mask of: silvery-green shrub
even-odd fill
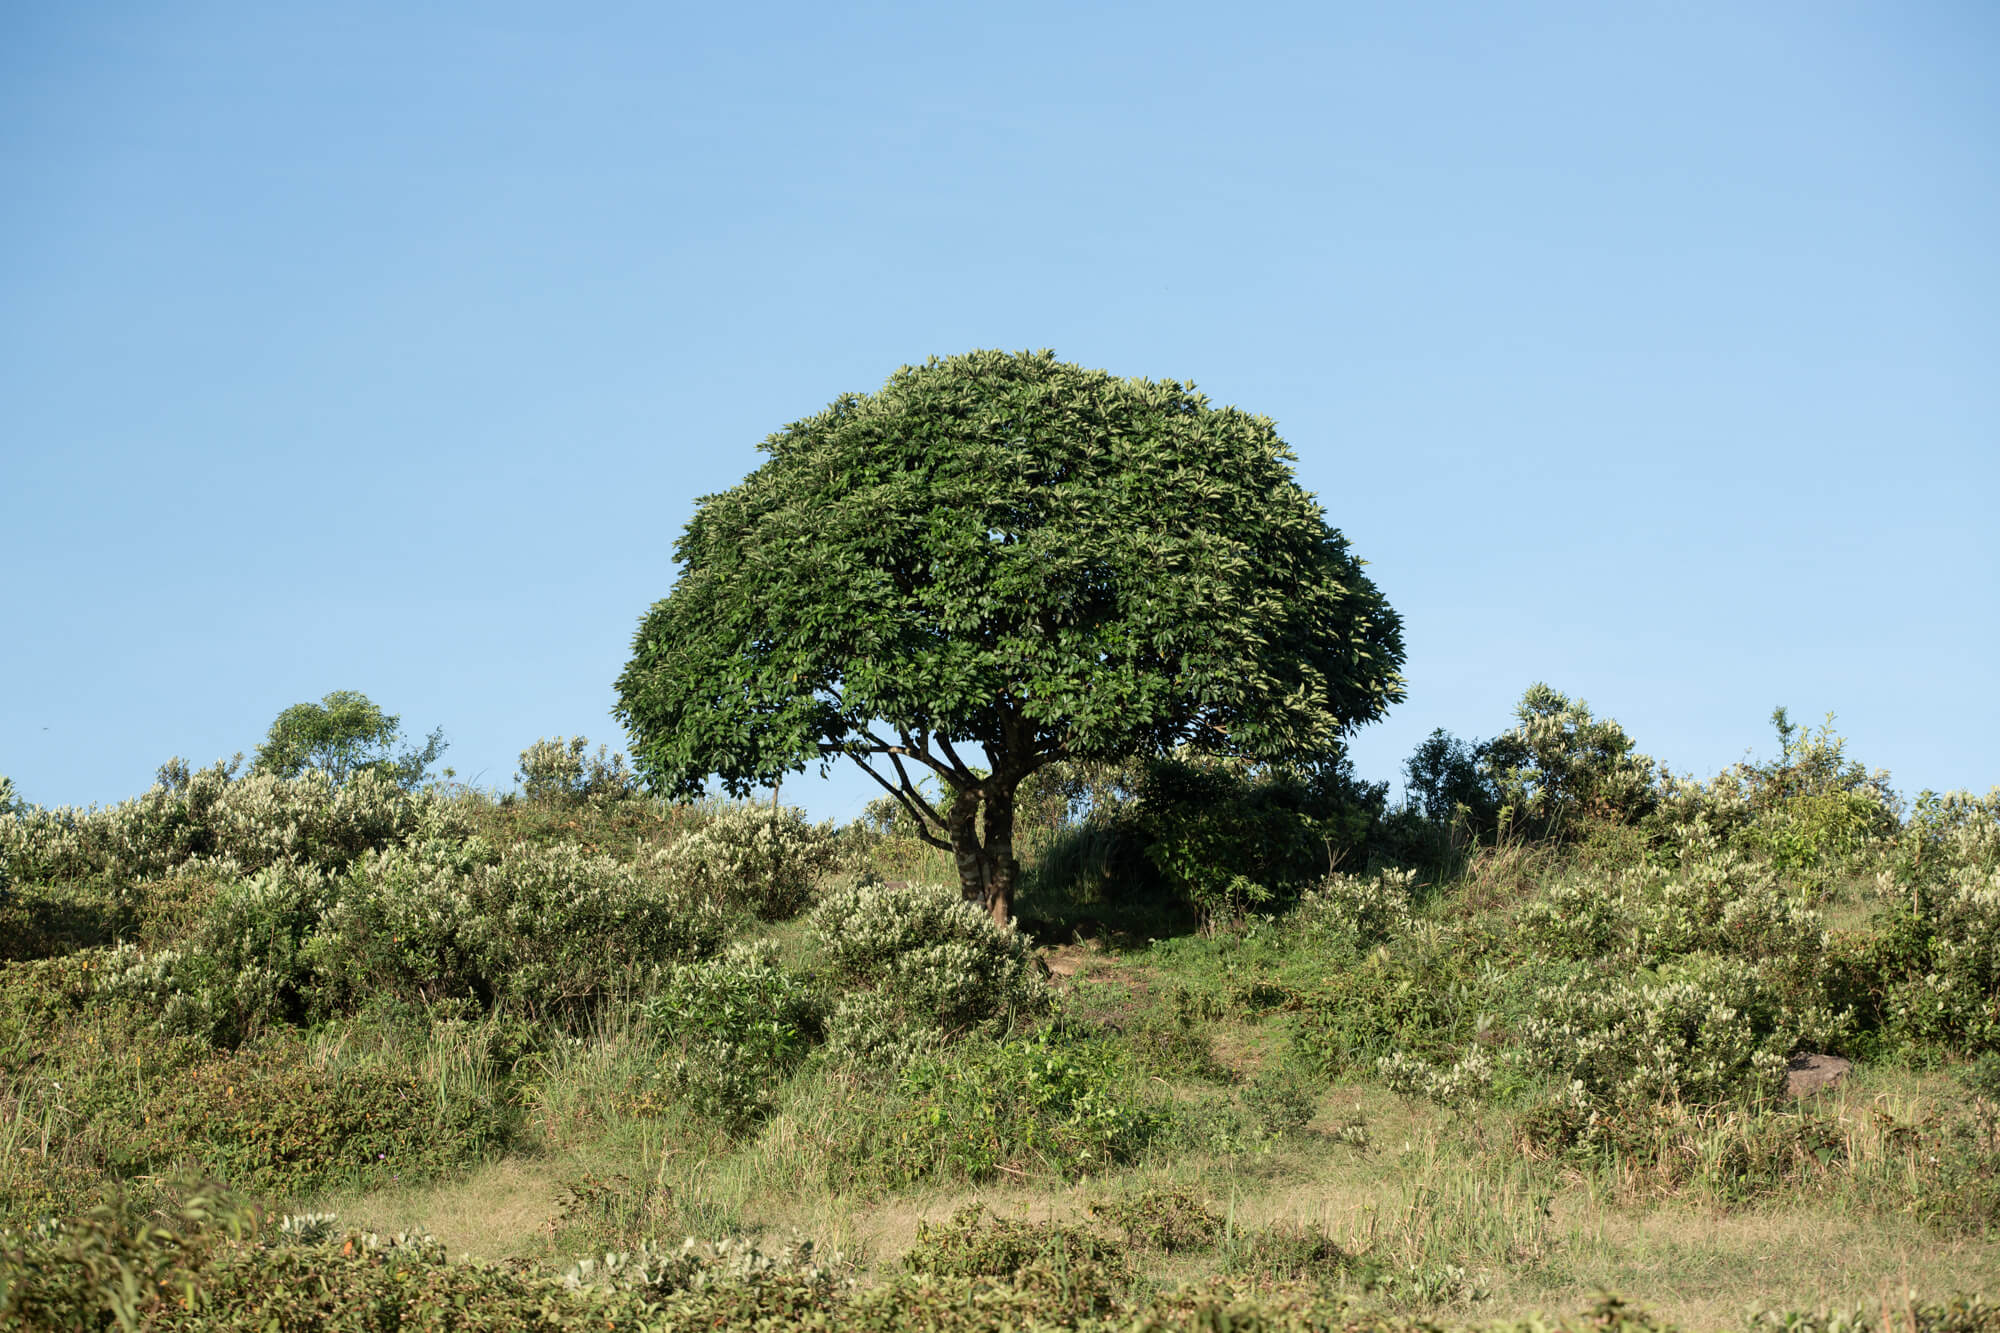
[[[1787,1057],[1809,1034],[1787,1029],[1780,1005],[1752,967],[1739,960],[1700,957],[1662,970],[1656,977],[1636,976],[1593,982],[1575,980],[1538,990],[1535,1013],[1521,1023],[1514,1057],[1524,1068],[1577,1088],[1594,1101],[1609,1106],[1647,1106],[1670,1102],[1710,1104],[1775,1096],[1782,1087]]]
[[[802,811],[791,806],[775,810],[762,806],[742,806],[721,814],[673,844],[662,856],[662,869],[680,885],[715,902],[746,907],[765,920],[788,920],[807,907],[820,880],[841,863],[840,843],[830,826],[810,824]]]
[[[2000,953],[2000,867],[1988,872],[1962,867],[1925,893],[1922,925],[1928,941],[1927,970],[1899,981],[1891,990],[1888,1007],[1894,1026],[1909,1040],[1969,1056],[2000,1050]]]
[[[827,1017],[824,1056],[830,1062],[869,1069],[895,1071],[917,1058],[937,1054],[946,1040],[941,1028],[912,1023],[901,1005],[890,996],[880,991],[857,991],[841,996]]]
[[[1046,989],[1035,967],[1027,938],[1011,925],[1000,927],[954,888],[922,882],[895,886],[866,883],[827,892],[808,918],[808,931],[837,979],[873,986],[903,1007],[909,1018],[954,1032],[1005,1020],[1012,1012],[1039,1009],[1046,1001]]]
[[[305,945],[328,901],[332,880],[310,866],[279,865],[222,886],[178,947],[145,953],[130,945],[119,946],[107,961],[101,988],[105,994],[140,1005],[166,1032],[199,1036],[220,1045],[236,1045],[269,1025],[313,1017],[319,999]]]
[[[1538,899],[1523,906],[1516,920],[1531,940],[1549,956],[1583,959],[1609,954],[1629,956],[1642,965],[1655,965],[1700,951],[1805,964],[1825,954],[1826,936],[1822,918],[1779,880],[1768,865],[1726,849],[1670,867],[1647,865],[1610,870],[1587,870],[1549,885]]]
[[[381,990],[424,1002],[459,996],[521,1012],[575,1015],[598,1004],[622,984],[636,984],[673,963],[710,954],[720,944],[724,921],[717,907],[608,857],[588,853],[573,844],[515,845],[489,861],[463,846],[440,843],[413,850],[397,848],[368,855],[352,869],[317,927],[308,951],[327,987],[350,1000]]]
[[[0,818],[0,860],[16,882],[71,880],[103,875],[122,880],[151,880],[195,861],[210,862],[229,874],[249,874],[280,863],[311,864],[337,870],[367,851],[414,839],[464,836],[471,824],[456,801],[432,790],[408,791],[374,770],[363,770],[339,785],[324,773],[311,770],[294,779],[262,774],[237,779],[230,763],[197,770],[172,762],[162,769],[163,779],[140,797],[105,808],[39,808]]]
[[[1365,877],[1336,872],[1327,876],[1303,895],[1290,916],[1290,928],[1313,935],[1341,937],[1360,947],[1372,947],[1401,933],[1409,925],[1416,871],[1388,870]]]
[[[1483,1099],[1491,1089],[1496,1067],[1491,1057],[1480,1047],[1472,1046],[1452,1065],[1441,1067],[1399,1051],[1380,1058],[1377,1063],[1378,1076],[1391,1091],[1410,1098],[1424,1098],[1444,1107],[1459,1107]]]
[[[1518,725],[1485,745],[1483,770],[1514,819],[1555,834],[1583,819],[1631,820],[1649,812],[1657,799],[1654,762],[1634,749],[1634,743],[1615,720],[1595,718],[1587,704],[1538,683],[1528,689],[1514,711]]]
[[[594,755],[589,754],[587,737],[539,738],[520,754],[518,776],[525,796],[531,800],[552,801],[615,800],[635,791],[635,779],[622,753],[607,753],[607,746],[599,745]]]

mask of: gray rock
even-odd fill
[[[1840,1056],[1821,1054],[1802,1054],[1791,1057],[1787,1067],[1787,1095],[1794,1099],[1806,1097],[1832,1087],[1848,1074],[1852,1068],[1852,1062]]]

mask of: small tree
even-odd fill
[[[1179,748],[1264,761],[1325,754],[1349,728],[1402,698],[1400,622],[1291,470],[1291,454],[1267,418],[1210,403],[1187,384],[1118,378],[1037,353],[979,352],[900,369],[877,394],[849,395],[764,441],[767,461],[734,489],[704,498],[676,546],[680,581],[643,619],[616,690],[639,773],[658,790],[691,798],[713,777],[740,798],[812,763],[852,759],[903,806],[927,841],[954,854],[963,894],[1005,922],[1015,886],[1014,805],[1021,782],[1050,762],[1154,756]],[[933,802],[916,779],[928,772],[947,796]]]
[[[406,789],[417,786],[446,747],[441,729],[432,731],[422,747],[394,752],[400,737],[400,717],[386,714],[364,694],[354,691],[333,691],[317,703],[298,703],[279,713],[253,759],[251,772],[293,778],[311,768],[326,772],[338,785],[363,769],[376,770]]]
[[[1527,821],[1546,836],[1559,836],[1576,822],[1593,820],[1628,821],[1646,813],[1656,801],[1654,761],[1635,750],[1634,741],[1613,718],[1595,719],[1588,705],[1538,682],[1530,686],[1515,709],[1517,726],[1483,746],[1483,771],[1514,819]]]

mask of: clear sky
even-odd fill
[[[1193,379],[1213,398],[1274,417],[1321,501],[1407,624],[1409,701],[1354,742],[1362,774],[1389,778],[1430,728],[1492,736],[1528,683],[1543,679],[1622,721],[1644,750],[1700,775],[1770,746],[1769,710],[1838,715],[1852,753],[1909,791],[2000,782],[2000,11],[1987,3],[955,5],[9,4],[0,30],[0,771],[41,804],[108,802],[138,793],[169,755],[202,762],[254,747],[281,708],[338,689],[362,690],[419,734],[441,725],[460,777],[505,788],[527,743],[559,732],[617,743],[612,687],[641,614],[674,583],[671,545],[698,497],[739,481],[767,433],[934,353],[1043,347],[1119,374]],[[784,789],[818,816],[851,817],[870,792],[857,780]]]

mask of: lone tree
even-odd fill
[[[364,769],[373,770],[406,789],[416,787],[447,746],[441,729],[432,731],[422,747],[395,752],[394,748],[401,738],[400,717],[387,714],[362,692],[339,690],[328,694],[318,703],[299,703],[285,709],[275,719],[253,759],[252,771],[293,779],[309,769],[324,770],[337,786]]]
[[[1159,755],[1179,747],[1267,762],[1325,756],[1346,730],[1402,699],[1400,622],[1290,468],[1293,457],[1267,418],[1211,404],[1188,383],[1119,378],[1038,353],[976,352],[898,370],[878,393],[846,396],[763,442],[768,460],[735,488],[703,498],[676,547],[680,580],[644,617],[616,689],[639,772],[657,792],[696,796],[714,776],[737,798],[814,763],[853,759],[910,813],[926,842],[953,853],[965,896],[1006,922],[1019,867],[1013,849],[1015,794],[1023,779],[1049,762]],[[918,781],[928,773],[944,795],[933,802]]]

